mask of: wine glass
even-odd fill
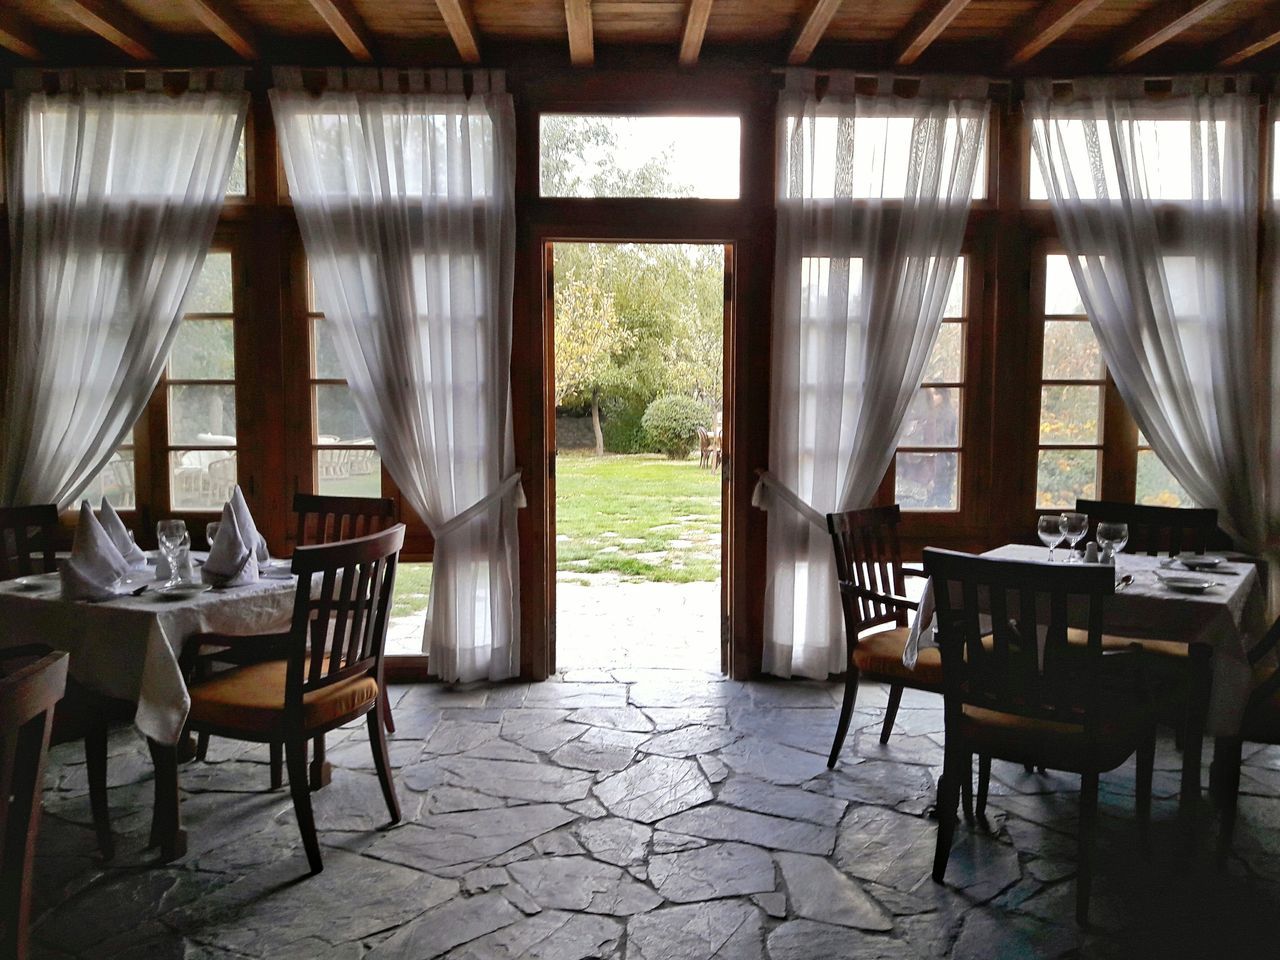
[[[1096,537],[1100,551],[1110,548],[1113,557],[1121,553],[1127,544],[1129,536],[1128,524],[1120,522],[1099,522],[1096,531]]]
[[[1078,543],[1086,536],[1088,531],[1089,519],[1086,514],[1075,512],[1063,512],[1062,517],[1064,536],[1070,546],[1070,551],[1067,562],[1080,562],[1076,549]]]
[[[1063,517],[1059,515],[1044,515],[1039,518],[1037,532],[1041,540],[1049,550],[1048,558],[1051,563],[1054,558],[1054,549],[1063,541],[1065,534]]]
[[[217,535],[221,525],[221,521],[214,521],[206,524],[206,537],[209,548],[212,549],[214,541]]]
[[[170,572],[170,579],[163,585],[167,587],[181,582],[181,576],[178,567],[178,558],[183,546],[189,545],[189,536],[184,520],[170,519],[157,522],[157,537],[159,549],[168,563]]]

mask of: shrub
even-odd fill
[[[669,459],[678,460],[686,458],[697,446],[697,428],[707,422],[707,412],[702,405],[688,397],[670,395],[657,398],[649,404],[642,418],[642,425],[652,447],[664,453]]]

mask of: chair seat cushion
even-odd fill
[[[867,634],[860,638],[853,654],[854,663],[861,674],[867,675],[870,680],[879,678],[904,681],[908,685],[941,691],[943,683],[940,650],[933,646],[921,647],[914,669],[903,665],[902,659],[909,632],[908,628],[903,627]]]
[[[965,704],[960,720],[962,737],[973,752],[1016,762],[1032,763],[1060,770],[1079,772],[1089,769],[1105,772],[1119,766],[1132,754],[1151,728],[1149,715],[1137,709],[1125,709],[1110,716],[1100,724],[1095,753],[1091,761],[1088,739],[1081,724],[1028,717]]]
[[[287,661],[279,660],[235,668],[221,673],[191,689],[190,721],[194,724],[203,724],[254,733],[263,733],[283,727]],[[303,726],[308,729],[318,728],[354,713],[376,701],[378,694],[377,681],[365,675],[344,680],[305,694],[303,701]]]
[[[1125,649],[1134,644],[1139,645],[1145,653],[1170,658],[1185,660],[1189,657],[1190,644],[1171,641],[1130,638],[1103,634],[1101,639],[1103,650]],[[1088,644],[1088,634],[1086,630],[1068,627],[1067,635],[1069,644],[1083,646]]]

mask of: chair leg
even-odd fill
[[[1141,845],[1144,851],[1149,851],[1149,829],[1155,746],[1155,731],[1154,726],[1140,744],[1137,752],[1135,790],[1136,798],[1136,815],[1138,819]]]
[[[849,728],[856,701],[859,676],[859,671],[850,663],[846,675],[845,688],[840,713],[833,743],[827,763],[828,769],[833,769],[837,762]]]
[[[393,717],[391,705],[389,699],[385,698],[380,698],[380,710],[385,728],[386,732],[391,733],[395,733],[396,729]]]
[[[269,747],[270,753],[270,789],[279,789],[283,784],[284,752],[283,743],[271,743]]]
[[[888,703],[879,741],[882,745],[887,744],[893,727],[901,700],[903,691],[903,684],[892,684],[890,691]]]
[[[961,758],[952,751],[948,751],[944,761],[944,771],[938,785],[938,798],[937,813],[938,825],[937,842],[932,873],[933,880],[938,883],[943,883],[957,821],[957,804],[959,799],[961,766]]]
[[[379,710],[372,710],[367,714],[367,719],[374,762],[384,798],[388,808],[392,824],[400,822],[401,814],[397,796],[395,790],[387,748],[386,734]]]
[[[978,765],[978,783],[975,807],[975,813],[978,818],[984,817],[988,797],[991,768],[991,757],[987,755],[980,755]]]
[[[1082,773],[1081,786],[1079,826],[1076,919],[1080,926],[1087,926],[1092,876],[1092,858],[1098,799],[1098,787],[1099,777],[1096,771]]]
[[[210,739],[210,734],[202,732],[198,735],[195,759],[202,762],[206,760]]]
[[[1219,784],[1221,808],[1221,818],[1218,857],[1219,863],[1224,863],[1230,851],[1237,814],[1239,786],[1242,757],[1242,739],[1238,737],[1226,738],[1218,738],[1215,745],[1214,765],[1219,769]]]
[[[972,755],[966,754],[960,769],[962,774],[961,787],[961,802],[964,818],[967,823],[972,823],[974,819],[974,807]]]
[[[290,789],[304,847],[312,874],[322,872],[323,866],[313,814],[307,768],[306,739],[297,738],[287,741],[285,747]]]
[[[114,846],[107,795],[107,754],[109,730],[105,723],[92,723],[84,738],[86,765],[92,818],[101,855],[106,862],[114,859]]]
[[[325,742],[323,734],[313,738],[313,746],[314,752],[310,767],[310,785],[312,790],[318,790],[331,783],[332,773],[332,768],[325,758]]]

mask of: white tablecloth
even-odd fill
[[[1213,735],[1231,735],[1238,732],[1251,684],[1251,672],[1246,655],[1266,630],[1264,590],[1255,566],[1246,562],[1229,562],[1204,575],[1224,584],[1203,594],[1177,593],[1160,584],[1155,572],[1191,574],[1177,562],[1165,570],[1166,558],[1121,554],[1116,565],[1117,577],[1131,573],[1135,580],[1107,601],[1104,626],[1107,634],[1146,639],[1159,639],[1206,644],[1212,651],[1213,682],[1206,728]],[[934,646],[932,584],[928,583],[922,596],[919,613],[912,624],[903,660],[913,665],[919,646]],[[982,555],[996,559],[1047,562],[1047,549],[1034,545],[1005,545]]]
[[[0,582],[0,647],[39,642],[70,653],[70,676],[90,689],[109,696],[137,702],[135,725],[145,735],[166,745],[178,742],[191,701],[177,661],[188,637],[201,632],[248,634],[284,631],[291,621],[296,578],[262,580],[249,586],[211,591],[178,601],[160,600],[151,592],[97,604],[62,600],[56,577],[42,591],[22,591],[12,582]]]

